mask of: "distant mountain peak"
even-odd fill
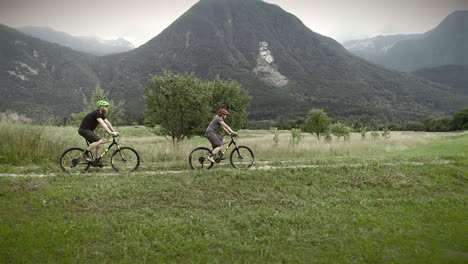
[[[361,40],[348,41],[343,43],[345,47],[356,55],[378,64],[401,71],[413,71],[422,68],[428,68],[451,64],[464,65],[468,65],[468,10],[459,10],[453,12],[448,16],[435,28],[422,34],[404,35],[394,35],[372,38]]]
[[[75,50],[92,54],[101,56],[102,55],[125,52],[135,48],[131,43],[124,39],[120,38],[113,40],[108,40],[92,36],[74,36],[64,32],[58,31],[48,27],[25,26],[17,29],[28,35],[39,38],[46,41],[64,46],[69,47]]]
[[[261,120],[304,117],[311,108],[322,108],[333,117],[350,121],[361,121],[378,120],[382,122],[395,122],[421,119],[431,115],[447,114],[466,106],[468,98],[454,93],[450,87],[420,79],[412,75],[386,69],[352,55],[334,40],[316,33],[306,27],[298,18],[276,6],[259,0],[202,0],[197,3],[161,33],[145,44],[129,52],[99,57],[81,53],[22,34],[13,29],[0,27],[0,58],[4,63],[0,64],[0,83],[5,83],[0,88],[0,106],[9,109],[32,109],[36,112],[57,113],[62,109],[52,102],[58,99],[70,111],[80,108],[82,95],[89,93],[97,82],[108,89],[113,100],[125,99],[128,120],[142,120],[144,109],[144,86],[152,76],[161,74],[166,70],[178,73],[192,73],[199,78],[206,79],[216,78],[236,80],[247,90],[252,99],[248,119]],[[401,43],[397,43],[388,52],[392,52]]]
[[[352,55],[334,40],[316,33],[305,26],[298,18],[275,5],[258,0],[200,0],[160,34],[148,42],[129,53],[116,58],[117,64],[109,84],[113,89],[114,93],[126,98],[130,110],[140,114],[144,109],[142,102],[143,84],[147,81],[148,76],[161,74],[164,70],[194,73],[197,77],[210,79],[218,76],[224,79],[238,80],[248,91],[252,98],[249,119],[272,119],[280,117],[296,117],[304,114],[313,108],[321,107],[334,116],[341,116],[350,119],[366,118],[370,115],[379,119],[396,117],[407,118],[406,110],[408,105],[416,105],[420,112],[438,111],[428,107],[426,99],[420,98],[422,94],[444,94],[440,87],[421,84],[414,78],[371,64]],[[372,114],[366,112],[373,108]],[[414,114],[420,117],[425,114]]]

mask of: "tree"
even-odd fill
[[[163,134],[170,137],[174,145],[185,138],[189,138],[201,132],[204,126],[210,117],[211,108],[208,103],[210,96],[209,91],[203,88],[201,81],[188,74],[174,74],[170,72],[166,72],[160,76],[154,76],[148,83],[145,88],[145,102],[146,106],[145,117],[145,123],[151,127],[159,125]]]
[[[367,131],[367,127],[360,127],[359,131],[361,135],[361,139],[364,140],[366,136]]]
[[[414,121],[406,123],[403,127],[403,129],[409,131],[424,131],[425,127],[423,123],[415,121]]]
[[[305,122],[304,129],[305,131],[316,135],[319,140],[320,136],[324,134],[328,129],[330,125],[331,121],[330,119],[325,112],[321,109],[312,109],[308,114],[308,115]]]
[[[213,81],[203,81],[193,76],[193,74],[176,74],[166,71],[162,76],[154,76],[148,83],[145,88],[145,102],[146,106],[145,117],[145,122],[149,127],[159,126],[157,130],[160,134],[171,138],[175,147],[180,141],[195,135],[203,135],[207,126],[212,118],[219,108],[226,108],[231,114],[229,118],[229,123],[233,129],[238,128],[245,122],[246,108],[249,99],[242,90],[239,84],[233,81],[224,81],[217,78]]]
[[[82,112],[71,114],[70,119],[71,124],[78,126],[87,114],[97,109],[95,104],[100,100],[107,100],[110,104],[109,111],[106,117],[114,124],[118,125],[124,123],[125,108],[124,110],[125,101],[120,101],[116,105],[113,100],[109,100],[109,92],[105,92],[102,88],[99,83],[95,85],[95,89],[92,93],[90,99],[86,98],[86,96],[83,97],[83,103],[84,107]]]
[[[468,128],[468,108],[466,108],[454,114],[453,117],[451,125],[453,130],[467,130]]]
[[[351,128],[347,127],[347,126],[340,122],[338,122],[330,126],[330,130],[332,134],[336,136],[338,140],[341,136],[342,137],[346,140],[348,140],[350,136],[351,130]]]
[[[211,113],[216,113],[221,107],[226,109],[231,113],[227,120],[229,126],[235,130],[240,129],[245,124],[247,113],[246,109],[249,102],[250,102],[250,98],[245,92],[240,84],[236,81],[231,80],[229,81],[221,80],[218,76],[212,81],[204,81],[203,85],[207,86],[211,91]]]
[[[452,116],[433,116],[428,118],[423,122],[427,131],[434,132],[446,132],[451,130],[452,122],[453,119]]]
[[[302,130],[298,128],[292,128],[291,130],[291,134],[292,146],[297,145],[299,145],[300,140],[302,139]]]

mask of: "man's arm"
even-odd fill
[[[97,120],[102,127],[103,127],[105,131],[112,135],[114,135],[113,131],[111,130],[110,129],[106,123],[102,118],[97,118]]]
[[[111,122],[106,119],[102,120],[105,122],[111,131],[115,132],[115,129],[113,128]]]
[[[224,122],[220,122],[221,125],[224,131],[229,134],[235,134],[235,132]]]

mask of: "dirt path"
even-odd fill
[[[266,170],[289,169],[314,168],[334,168],[346,166],[349,167],[363,167],[369,164],[347,164],[317,165],[312,164],[306,165],[296,165],[285,163],[279,166],[267,165],[272,162],[269,162],[262,161],[262,162],[255,163],[253,167],[248,170]],[[52,177],[60,175],[67,175],[62,173],[0,173],[0,177]],[[138,171],[130,174],[147,175],[175,174],[189,172],[193,172],[193,170],[186,169],[187,170],[170,170]],[[386,166],[399,166],[403,165],[420,166],[424,165],[426,163],[418,162],[402,162],[398,163],[382,163],[379,165]],[[111,172],[90,172],[89,175],[93,175],[94,174],[110,176],[115,175],[120,175],[119,173]],[[439,160],[438,164],[446,164],[451,162],[449,161],[440,162]]]

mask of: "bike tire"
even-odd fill
[[[111,157],[111,165],[113,169],[117,172],[125,173],[132,172],[137,170],[140,164],[140,157],[136,150],[132,148],[128,147],[121,147],[121,148],[114,151]]]
[[[242,169],[246,169],[250,168],[253,164],[255,160],[253,152],[251,149],[245,146],[239,146],[231,152],[230,157],[230,161],[231,165],[235,168]]]
[[[194,149],[193,149],[189,155],[189,164],[192,169],[197,170],[208,170],[212,168],[214,164],[214,163],[208,160],[207,158],[210,153],[211,155],[211,150],[205,147],[198,147]]]
[[[77,172],[84,173],[89,169],[90,165],[90,163],[86,160],[81,157],[81,153],[83,153],[85,149],[74,147],[76,148],[70,148],[64,151],[62,155],[60,157],[59,163],[61,168],[63,172],[68,174]]]

